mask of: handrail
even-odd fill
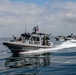
[[[40,41],[33,41],[29,40],[29,44],[40,44]]]

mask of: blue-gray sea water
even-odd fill
[[[67,48],[55,51],[56,52],[51,52],[38,55],[28,55],[22,54],[24,55],[18,54],[12,54],[12,53],[6,46],[2,46],[4,45],[2,44],[4,40],[5,41],[9,39],[2,39],[4,38],[0,39],[0,75],[76,75],[76,48]]]

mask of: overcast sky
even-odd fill
[[[68,35],[72,33],[74,33],[76,36],[76,0],[0,0],[0,37],[11,37],[13,36],[11,35],[20,36],[20,34],[25,32],[25,28],[27,32],[31,32],[33,27],[39,25],[40,31],[40,32],[51,33],[54,35]]]

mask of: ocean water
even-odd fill
[[[2,43],[4,43],[2,42],[7,40],[9,39],[1,38],[0,41],[0,75],[76,75],[76,47],[72,47],[64,48],[56,49],[56,52],[55,50],[53,51],[50,50],[49,52],[45,53],[38,54],[40,53],[33,54],[29,55],[31,54],[26,55],[25,53],[23,54],[12,54],[10,50],[5,46],[4,47]]]

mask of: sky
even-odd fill
[[[0,38],[8,37],[12,37],[12,35],[19,37],[20,35],[21,34],[25,32],[25,31],[28,32],[32,32],[33,27],[38,25],[39,26],[40,32],[49,33],[51,33],[53,35],[70,35],[72,33],[76,35],[76,0],[0,0]]]

